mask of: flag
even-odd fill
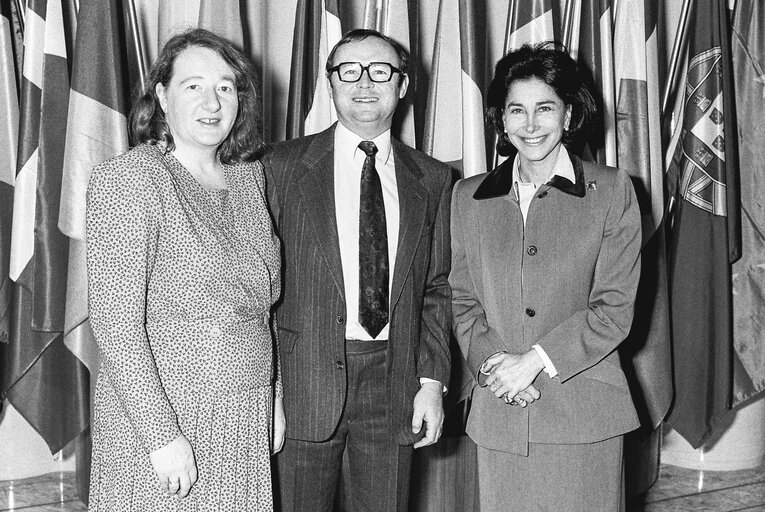
[[[239,0],[201,0],[200,5],[198,27],[206,29],[228,40],[241,50],[244,50],[244,38],[242,26],[242,19]]]
[[[406,96],[399,102],[393,121],[392,132],[399,140],[412,147],[416,147],[414,105],[412,100],[418,79],[418,68],[416,64],[418,59],[416,31],[413,39],[410,33],[410,19],[417,19],[417,4],[412,0],[367,0],[365,22],[365,27],[374,29],[393,39],[404,47],[410,53],[410,65],[407,73],[409,77],[409,90]],[[372,3],[377,4],[375,9],[371,8]],[[410,17],[411,12],[415,15]],[[375,13],[374,18],[371,13]]]
[[[730,410],[732,394],[732,325],[731,264],[740,256],[739,204],[735,110],[733,98],[727,10],[724,0],[699,0],[690,21],[690,33],[681,135],[668,172],[667,186],[675,201],[670,237],[669,265],[675,398],[667,422],[696,449],[710,437],[719,420]]]
[[[156,5],[157,27],[156,39],[157,43],[156,47],[152,44],[147,45],[148,48],[156,48],[156,51],[149,51],[149,63],[154,62],[168,40],[175,35],[188,29],[198,26],[202,0],[163,0],[160,2],[147,2],[147,11],[150,11],[152,6]],[[152,33],[149,37],[153,37]]]
[[[508,15],[508,25],[505,44],[505,52],[516,49],[527,43],[533,44],[546,41],[556,40],[554,25],[554,16],[552,4],[552,0],[512,0]]]
[[[9,340],[10,316],[10,308],[13,284],[9,276],[9,267],[11,232],[11,222],[13,207],[13,188],[15,180],[16,161],[18,137],[18,94],[12,34],[14,30],[9,2],[4,2],[0,7],[0,163],[0,214],[0,344],[7,344]]]
[[[452,166],[462,178],[487,172],[486,149],[483,115],[483,104],[485,47],[478,33],[480,27],[485,21],[485,11],[481,4],[464,0],[441,0],[438,18],[422,148],[425,153]]]
[[[760,134],[765,122],[765,13],[761,0],[737,0],[732,30],[732,56],[736,90],[736,108],[738,125],[742,223],[742,258],[733,265],[734,365],[734,387],[733,406],[740,405],[758,395],[765,387],[765,350],[762,343],[765,330],[765,210],[762,205],[761,195],[765,187],[765,148]]]
[[[29,0],[26,7],[23,69],[17,164],[15,182],[9,275],[14,281],[10,323],[11,327],[9,344],[5,347],[2,393],[44,439],[53,453],[58,452],[88,425],[87,377],[85,369],[63,343],[64,313],[68,248],[68,240],[57,230],[68,100],[68,73],[61,1]]]
[[[579,41],[577,46],[578,63],[592,80],[592,91],[595,96],[601,115],[602,125],[594,127],[586,142],[587,157],[601,164],[616,166],[617,160],[615,118],[614,61],[612,46],[612,21],[613,17],[612,0],[582,0]]]
[[[75,49],[69,103],[62,189],[58,226],[61,231],[70,238],[65,331],[65,345],[89,368],[92,385],[98,373],[100,358],[88,319],[85,244],[86,193],[91,171],[96,165],[128,149],[127,116],[128,81],[125,72],[126,38],[121,21],[122,10],[115,0],[81,0],[78,18],[78,29]],[[100,62],[102,69],[101,73],[93,73],[92,62]]]
[[[656,10],[651,0],[620,0],[615,13],[614,40],[613,48],[616,95],[616,134],[618,166],[629,173],[634,184],[642,219],[642,271],[636,299],[635,315],[629,335],[619,348],[623,366],[643,428],[625,436],[625,481],[628,495],[641,495],[657,480],[659,468],[660,426],[670,405],[672,397],[672,383],[665,236],[663,223],[664,207],[664,171],[660,125],[660,100]]]
[[[633,177],[642,217],[642,272],[632,330],[622,349],[637,382],[632,382],[643,425],[652,429],[660,425],[669,407],[672,397],[670,340],[664,232],[662,225],[665,205],[663,184],[664,172],[659,114],[660,110],[660,94],[658,74],[657,15],[652,2],[644,0],[621,0],[616,15],[614,42],[614,55],[616,82],[616,122],[618,165]]]
[[[296,11],[289,90],[286,135],[288,139],[319,132],[327,128],[335,122],[337,118],[332,102],[325,71],[325,66],[329,52],[342,36],[337,0],[299,0]]]

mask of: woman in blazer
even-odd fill
[[[635,194],[626,172],[582,161],[568,152],[565,145],[584,131],[596,110],[575,62],[559,47],[548,43],[512,51],[499,61],[488,95],[488,115],[499,136],[498,151],[506,156],[514,147],[517,153],[489,173],[459,181],[454,189],[452,207],[452,268],[450,276],[455,335],[475,381],[467,432],[477,444],[481,511],[523,510],[611,511],[623,506],[622,436],[639,425],[616,349],[630,330],[639,275],[640,217]]]

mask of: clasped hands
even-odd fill
[[[522,354],[516,354],[505,352],[498,352],[487,358],[480,368],[480,372],[487,376],[484,384],[489,387],[492,393],[507,404],[524,407],[540,398],[541,392],[532,384],[545,365],[536,350],[532,349]]]

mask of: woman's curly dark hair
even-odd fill
[[[236,119],[230,133],[220,146],[218,152],[220,160],[227,164],[254,160],[262,156],[264,150],[261,113],[257,95],[259,84],[257,72],[247,57],[228,41],[213,33],[203,29],[196,28],[188,30],[173,37],[166,43],[149,74],[146,85],[139,91],[130,114],[129,124],[131,143],[135,145],[142,143],[154,144],[164,142],[169,152],[175,148],[174,141],[155,90],[158,83],[167,86],[173,76],[175,59],[185,50],[194,47],[199,47],[211,50],[221,57],[234,72],[238,99],[238,107]]]
[[[578,139],[598,113],[596,103],[578,66],[565,50],[562,44],[555,42],[544,42],[534,45],[526,44],[516,50],[510,52],[497,62],[493,79],[487,92],[487,120],[498,135],[497,150],[500,155],[507,156],[513,153],[514,149],[504,129],[503,115],[507,94],[514,81],[536,78],[550,86],[566,105],[571,105],[571,118],[568,130],[564,132],[563,141],[566,145]]]

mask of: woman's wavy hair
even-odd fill
[[[262,117],[257,95],[259,84],[257,72],[247,57],[228,41],[213,33],[203,29],[194,28],[172,37],[165,45],[149,74],[146,85],[137,91],[137,96],[130,114],[129,124],[131,143],[135,145],[142,143],[156,144],[162,142],[166,145],[167,151],[171,151],[175,148],[174,141],[155,90],[158,83],[167,86],[172,78],[176,59],[184,50],[195,47],[205,48],[211,50],[221,57],[234,73],[238,99],[238,108],[236,118],[230,133],[217,150],[221,162],[228,164],[254,160],[262,156],[265,147],[262,138]]]
[[[534,45],[526,44],[516,50],[510,52],[498,61],[487,95],[487,121],[498,135],[497,150],[500,155],[507,156],[516,151],[505,132],[503,116],[507,94],[514,81],[537,78],[551,87],[566,105],[571,105],[571,117],[568,130],[564,131],[563,142],[567,146],[577,140],[597,115],[597,105],[584,77],[576,63],[565,50],[563,45],[557,42],[545,42]]]

